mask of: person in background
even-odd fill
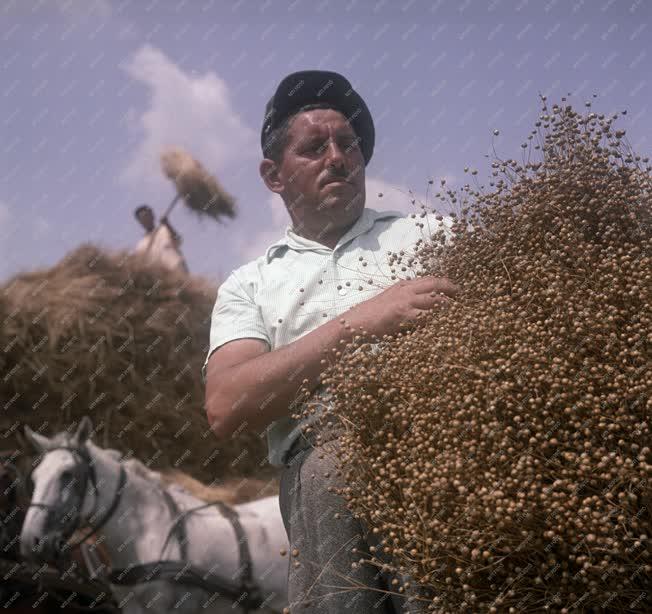
[[[188,267],[180,251],[181,237],[175,230],[165,216],[161,218],[160,223],[156,226],[154,212],[150,206],[143,204],[136,208],[134,215],[143,227],[146,233],[136,246],[134,253],[142,255],[147,261],[153,264],[159,264],[170,270],[188,273]]]

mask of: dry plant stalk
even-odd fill
[[[202,164],[181,148],[170,148],[161,154],[161,167],[164,173],[174,184],[178,194],[191,210],[199,214],[206,214],[217,220],[224,216],[231,218],[235,217],[235,199],[227,193],[214,176],[207,172]]]
[[[187,474],[175,469],[160,472],[160,479],[165,486],[178,485],[197,498],[206,502],[221,501],[230,505],[235,505],[250,502],[265,496],[279,496],[279,483],[274,477],[267,481],[254,478],[232,478],[216,486],[210,486],[199,481]]]
[[[53,268],[17,275],[0,289],[0,317],[2,321],[0,367],[3,374],[0,383],[3,406],[0,423],[4,449],[19,448],[24,424],[48,434],[75,427],[83,415],[90,414],[96,427],[95,441],[100,445],[118,449],[126,455],[134,455],[151,468],[176,468],[208,483],[228,477],[265,474],[266,441],[256,433],[242,433],[221,444],[209,429],[204,408],[204,388],[200,372],[207,350],[211,314],[217,287],[200,277],[177,273],[145,263],[137,256],[122,253],[112,254],[88,244],[69,254]]]
[[[426,274],[450,277],[462,287],[461,295],[446,308],[433,310],[408,330],[370,346],[364,332],[333,358],[323,382],[335,401],[317,429],[321,434],[332,424],[341,423],[339,462],[348,486],[341,491],[349,506],[381,539],[385,555],[393,558],[393,569],[416,578],[431,612],[558,612],[585,611],[642,612],[651,610],[652,545],[651,448],[652,371],[651,367],[652,281],[651,166],[633,152],[609,116],[577,112],[565,104],[550,107],[543,97],[543,109],[523,156],[540,153],[540,161],[493,160],[490,190],[468,184],[458,192],[443,188],[437,197],[455,209],[454,238],[449,244],[437,233],[415,256]],[[414,255],[392,256],[393,272]],[[303,415],[315,414],[309,402]]]

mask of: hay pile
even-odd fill
[[[163,268],[148,265],[135,255],[108,253],[88,244],[75,250],[50,269],[18,275],[4,285],[0,293],[1,337],[0,378],[2,449],[19,446],[23,424],[49,434],[74,426],[83,415],[90,414],[96,427],[94,438],[97,443],[131,453],[153,468],[176,468],[209,483],[217,478],[258,474],[266,453],[265,439],[256,433],[242,434],[221,445],[209,430],[204,408],[204,390],[200,371],[207,349],[211,314],[217,288],[200,278],[173,273]]]
[[[362,338],[349,345],[324,379],[336,402],[327,420],[344,423],[340,461],[348,486],[342,491],[351,509],[383,538],[384,553],[393,557],[396,570],[413,575],[431,612],[567,612],[576,611],[645,612],[652,608],[652,438],[650,420],[652,405],[651,330],[652,318],[652,182],[647,158],[636,156],[612,122],[618,117],[578,113],[567,105],[548,107],[544,97],[542,114],[523,150],[524,161],[494,159],[490,191],[468,185],[458,192],[444,190],[437,196],[455,210],[454,240],[447,246],[440,235],[421,249],[417,259],[428,274],[451,277],[463,290],[448,308],[433,310],[410,330],[382,340],[376,356]]]
[[[279,495],[279,481],[274,477],[268,480],[262,480],[254,477],[234,478],[228,480],[218,486],[209,486],[193,478],[187,474],[174,469],[159,473],[163,486],[177,485],[182,487],[188,492],[200,500],[207,502],[221,501],[230,505],[236,505],[251,502],[264,497]]]

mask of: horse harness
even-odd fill
[[[235,588],[222,578],[211,572],[207,572],[188,563],[177,561],[161,560],[114,570],[109,575],[109,582],[118,585],[131,585],[158,580],[172,581],[190,585],[223,595],[238,603],[247,612],[259,609],[265,601],[259,587],[253,582],[253,567],[246,534],[237,513],[232,507],[221,501],[215,501],[181,512],[174,522],[167,535],[161,550],[161,557],[172,535],[175,532],[182,549],[182,559],[186,557],[184,548],[187,541],[184,521],[185,517],[199,510],[214,506],[218,508],[224,517],[230,521],[238,542],[240,563],[239,570],[239,587]],[[170,494],[164,491],[168,498],[168,505],[172,505],[174,510],[179,510]]]
[[[160,556],[162,557],[172,535],[176,536],[180,549],[181,561],[163,560],[137,565],[131,565],[124,569],[112,569],[105,578],[112,584],[126,586],[160,580],[192,585],[210,592],[216,592],[238,603],[247,613],[260,608],[265,600],[260,589],[253,581],[253,565],[246,534],[235,509],[222,501],[211,502],[181,512],[170,493],[164,489],[164,497],[173,517],[176,517],[165,539]],[[187,556],[187,537],[184,518],[197,511],[214,505],[231,524],[238,542],[239,556],[239,586],[235,587],[223,578],[183,561]],[[98,486],[93,461],[85,446],[59,446],[46,450],[50,452],[59,449],[69,451],[75,459],[76,475],[71,483],[75,486],[80,502],[61,535],[67,540],[78,527],[83,503],[89,482],[98,501]],[[112,501],[97,523],[92,520],[89,532],[72,544],[64,543],[62,551],[81,546],[104,526],[119,506],[128,477],[124,467],[120,462],[119,480]],[[52,513],[56,507],[40,503],[30,503],[29,507],[38,507]],[[93,519],[101,510],[96,510],[89,518]],[[91,575],[96,575],[95,570],[91,570]]]
[[[99,489],[95,472],[94,464],[87,449],[83,446],[56,446],[46,451],[64,450],[70,452],[75,460],[76,474],[70,483],[75,486],[79,500],[79,505],[73,508],[74,514],[66,514],[70,519],[64,526],[65,531],[61,533],[66,542],[79,526],[81,511],[89,483],[94,491],[95,501],[97,502]],[[74,543],[65,543],[62,547],[62,551],[74,549],[79,546],[102,528],[114,513],[118,506],[127,481],[127,474],[122,464],[120,464],[120,471],[117,485],[113,500],[109,506],[101,516],[99,522],[95,523],[95,517],[101,510],[96,510],[91,514],[90,531]],[[44,509],[50,513],[56,512],[56,508],[50,505],[30,502],[29,506]]]

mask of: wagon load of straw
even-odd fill
[[[341,422],[339,464],[348,485],[340,491],[353,512],[382,540],[369,564],[382,565],[417,582],[428,612],[493,612],[650,611],[652,590],[652,436],[649,425],[652,406],[651,332],[652,328],[652,182],[647,158],[637,157],[613,122],[619,117],[579,113],[565,105],[548,107],[544,99],[542,114],[522,152],[538,160],[493,160],[490,188],[467,185],[457,191],[442,189],[438,197],[455,209],[452,241],[437,233],[416,254],[424,273],[452,278],[463,291],[444,308],[434,309],[397,335],[380,339],[359,334],[327,371],[323,381],[335,400],[320,429]],[[392,260],[396,271],[406,265],[398,254]],[[407,592],[405,584],[391,588]]]
[[[220,478],[256,474],[265,455],[264,439],[256,433],[244,434],[220,444],[209,429],[203,407],[205,394],[200,371],[207,349],[211,313],[217,288],[200,277],[177,274],[148,264],[136,256],[108,252],[88,244],[74,250],[53,268],[18,275],[1,287],[0,298],[2,321],[0,367],[2,371],[0,429],[3,435],[2,449],[20,448],[23,424],[47,434],[75,426],[83,415],[91,415],[96,426],[95,441],[133,455],[153,468],[176,468],[208,483]]]

